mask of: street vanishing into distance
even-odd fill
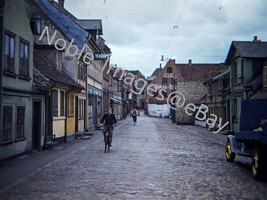
[[[225,150],[226,136],[221,134],[216,134],[204,128],[195,126],[178,126],[166,118],[154,118],[146,116],[142,111],[135,126],[130,116],[125,120],[119,121],[114,131],[113,144],[109,152],[104,153],[104,146],[102,130],[98,130],[88,139],[78,139],[73,142],[57,146],[53,149],[36,152],[25,157],[11,160],[0,164],[0,174],[1,180],[0,199],[23,199],[27,200],[36,199],[40,200],[47,199],[85,200],[122,199],[215,199],[267,199],[267,182],[258,182],[251,178],[251,159],[237,156],[235,163],[226,162],[224,154]],[[10,177],[16,173],[18,178],[11,180],[6,177],[8,172]],[[25,172],[27,164],[30,170],[22,176],[18,174]]]

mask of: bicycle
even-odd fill
[[[134,115],[133,116],[134,125],[136,125],[137,117],[138,116]]]
[[[104,138],[105,148],[104,152],[106,153],[108,149],[108,152],[110,150],[109,137],[109,130],[106,132],[104,132]]]
[[[103,132],[104,136],[104,147],[105,145],[104,152],[106,153],[108,149],[109,152],[111,144],[109,143],[110,129],[107,127],[106,126],[107,129],[108,130]],[[113,127],[117,126],[115,124],[114,123]]]

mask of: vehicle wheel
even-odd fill
[[[236,155],[236,154],[232,152],[232,150],[231,145],[229,140],[228,139],[226,144],[225,151],[225,155],[227,162],[232,162],[230,163],[234,162]]]
[[[252,160],[252,174],[255,180],[265,180],[266,178],[267,172],[267,159],[265,154],[264,156],[264,152],[265,152],[263,148],[256,148],[253,155]]]

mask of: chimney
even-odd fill
[[[64,0],[58,0],[59,5],[63,8],[64,8]]]
[[[162,64],[160,62],[160,70],[162,68]]]
[[[188,65],[191,66],[192,64],[192,59],[189,59],[188,61]]]
[[[262,40],[258,39],[258,36],[254,36],[253,42],[262,42],[260,41]]]

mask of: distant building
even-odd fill
[[[230,46],[226,59],[225,63],[231,65],[230,76],[230,126],[232,131],[239,131],[240,123],[241,104],[242,100],[245,100],[250,98],[257,99],[266,99],[266,88],[267,84],[266,77],[267,77],[266,73],[267,43],[260,40],[255,36],[254,41],[233,41]]]

